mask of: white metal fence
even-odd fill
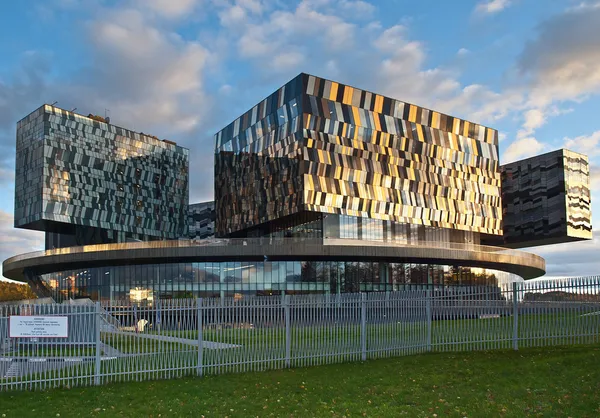
[[[83,301],[67,304],[0,306],[0,390],[23,389],[43,389],[49,387],[95,385],[111,382],[171,378],[186,375],[206,375],[315,365],[405,355],[430,351],[467,351],[600,342],[600,276],[574,279],[514,283],[504,288],[489,286],[454,286],[386,293],[298,295],[212,299],[190,299],[147,301],[142,305],[127,302],[105,304]],[[14,337],[17,330],[9,328],[10,316],[53,317],[68,317],[68,334],[66,338],[36,338]]]

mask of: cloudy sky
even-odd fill
[[[589,155],[592,166],[592,196],[600,196],[600,117],[600,2],[563,0],[483,0],[479,1],[401,0],[104,0],[5,1],[0,18],[0,236],[0,260],[18,253],[42,249],[42,233],[13,229],[15,122],[42,104],[58,101],[58,106],[84,114],[109,112],[113,123],[176,141],[191,149],[191,202],[212,199],[212,134],[300,72],[308,72],[494,127],[499,130],[501,163],[564,147]],[[546,258],[550,277],[600,274],[600,228],[594,241],[533,249]]]

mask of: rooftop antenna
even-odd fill
[[[76,107],[72,109],[71,112],[75,112],[76,109],[77,111],[77,107]]]
[[[108,116],[110,112],[110,110],[105,108],[105,117],[106,123],[110,123],[110,117]]]
[[[58,102],[59,101],[54,101],[51,105],[51,106],[55,106]]]

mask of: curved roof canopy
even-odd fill
[[[314,260],[408,262],[489,268],[513,273],[527,279],[535,278],[545,274],[545,262],[543,258],[527,252],[496,247],[454,243],[421,242],[417,243],[368,241],[347,239],[315,239],[303,240],[292,238],[275,239],[258,238],[254,239],[212,239],[199,241],[181,240],[107,244],[73,247],[23,254],[5,260],[3,264],[3,275],[14,280],[25,281],[24,271],[29,269],[34,275],[80,268],[140,264],[148,264],[205,261],[309,261]]]

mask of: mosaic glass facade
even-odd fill
[[[15,227],[47,231],[47,245],[54,246],[110,242],[121,242],[132,239],[176,239],[186,232],[188,197],[188,150],[170,142],[115,126],[95,118],[86,117],[48,105],[44,105],[20,121],[17,126],[15,200]]]
[[[562,149],[501,166],[504,219],[504,244],[515,248],[564,242],[592,238],[590,187],[588,158],[584,155]]]
[[[213,201],[191,204],[188,206],[188,222],[189,226],[187,239],[201,239],[214,238],[215,218],[215,205]]]
[[[496,286],[522,279],[516,275],[496,270],[466,267],[423,264],[333,261],[269,261],[265,262],[198,262],[121,266],[112,266],[65,271],[41,275],[40,282],[50,296],[59,301],[71,298],[90,298],[94,300],[128,300],[140,302],[155,299],[231,296],[240,297],[257,295],[362,292],[387,291],[455,286],[469,288],[473,286]]]
[[[304,213],[333,214],[381,220],[409,225],[460,230],[480,234],[502,235],[502,219],[497,131],[489,128],[400,101],[306,74],[300,74],[215,135],[215,194],[217,218],[216,236],[241,236],[248,230],[271,229],[265,225],[274,220]]]

